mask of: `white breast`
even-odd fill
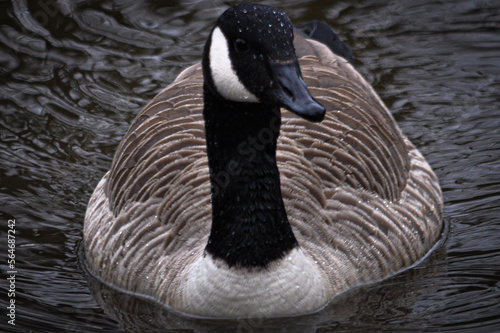
[[[301,249],[294,249],[283,259],[273,263],[265,269],[258,269],[230,268],[221,260],[215,259],[208,254],[200,258],[187,268],[182,279],[185,283],[182,288],[180,300],[183,304],[179,308],[197,315],[223,317],[275,316],[286,313],[292,315],[316,310],[326,304],[331,297],[327,291],[329,282],[317,267],[313,260],[305,255]]]

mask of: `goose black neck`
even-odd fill
[[[204,86],[204,113],[208,159],[210,172],[212,203],[212,226],[206,250],[212,256],[223,260],[230,266],[253,267],[263,267],[287,254],[297,243],[287,218],[281,194],[279,173],[276,161],[276,147],[281,121],[279,107],[261,104],[233,102],[220,97]]]

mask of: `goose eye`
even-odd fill
[[[245,53],[249,50],[249,46],[245,40],[241,39],[237,39],[234,43],[234,49],[239,53]]]

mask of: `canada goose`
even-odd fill
[[[347,60],[348,60],[352,65],[354,61],[352,51],[349,46],[342,42],[339,37],[332,29],[327,23],[320,21],[313,21],[297,26],[297,30],[302,33],[309,38],[310,38],[322,43],[327,46],[336,54],[341,56]]]
[[[427,253],[439,238],[442,227],[442,197],[437,178],[420,153],[401,132],[390,113],[370,86],[348,62],[319,42],[295,32],[287,16],[279,10],[263,5],[245,4],[232,7],[223,13],[210,33],[203,54],[202,62],[184,70],[177,79],[154,98],[135,119],[118,147],[110,170],[98,184],[89,202],[84,224],[84,247],[87,266],[92,273],[108,284],[136,293],[150,296],[172,308],[191,315],[210,317],[282,316],[307,313],[322,308],[337,294],[351,287],[381,279],[415,263]]]

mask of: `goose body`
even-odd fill
[[[332,52],[326,45],[295,32],[292,46],[291,25],[284,14],[270,7],[258,5],[239,5],[223,14],[209,36],[202,63],[189,67],[149,103],[135,119],[118,147],[110,170],[98,184],[89,202],[84,224],[84,248],[87,265],[92,274],[114,286],[151,297],[182,312],[209,317],[274,316],[307,313],[321,308],[337,294],[351,287],[387,277],[415,263],[427,253],[439,238],[442,227],[442,197],[437,178],[424,158],[402,133],[379,97],[348,61]],[[268,83],[253,84],[260,72],[250,61],[238,64],[238,56],[261,61],[271,77]],[[281,28],[269,30],[273,36],[255,33],[261,21]],[[239,35],[236,19],[246,33]],[[266,43],[274,46],[273,51],[266,49]]]

